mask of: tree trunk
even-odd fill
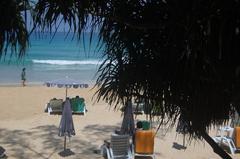
[[[213,140],[206,132],[207,131],[201,131],[201,135],[205,140],[213,149],[214,152],[224,159],[232,159],[232,157],[227,153]]]

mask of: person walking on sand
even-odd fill
[[[27,85],[25,83],[26,81],[26,71],[25,73],[26,68],[23,68],[22,71],[21,75],[22,85],[23,87]]]

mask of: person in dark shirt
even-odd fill
[[[26,68],[23,68],[22,71],[21,75],[22,85],[23,87],[27,85],[25,83],[26,81],[26,71],[25,73]]]

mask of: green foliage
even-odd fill
[[[240,28],[239,23],[239,1],[233,1],[229,2],[209,1],[193,1],[195,2],[185,1],[111,1],[108,8],[100,31],[100,35],[106,45],[105,51],[107,60],[100,69],[101,73],[96,84],[101,87],[98,93],[98,97],[107,100],[110,104],[115,102],[120,103],[131,97],[143,98],[150,107],[163,111],[159,112],[162,118],[171,118],[174,123],[179,113],[183,115],[185,121],[191,124],[190,134],[201,136],[199,131],[206,130],[213,124],[220,124],[229,118],[228,115],[232,108],[230,105],[239,89],[239,74],[238,72],[240,64],[238,56],[240,50],[238,45],[240,41],[238,29]],[[164,104],[155,104],[164,102]]]
[[[26,49],[28,46],[28,33],[23,15],[25,10],[26,10],[28,5],[28,1],[22,0],[17,0],[19,1],[13,0],[3,0],[1,1],[0,2],[0,16],[1,14],[0,23],[0,57],[2,57],[2,55],[6,55],[8,49],[11,49],[11,55],[15,54],[18,58],[22,57],[25,53]]]

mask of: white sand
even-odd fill
[[[0,87],[0,145],[6,149],[6,154],[9,159],[17,158],[30,159],[40,158],[45,159],[56,159],[63,158],[57,154],[63,150],[63,138],[58,136],[58,128],[61,116],[55,115],[49,115],[43,112],[46,103],[53,97],[60,98],[65,98],[65,90],[62,88],[49,88],[42,86],[21,87],[13,86]],[[93,150],[98,150],[105,139],[109,139],[111,133],[117,128],[119,128],[122,120],[121,113],[108,108],[110,107],[102,101],[93,105],[92,96],[95,90],[85,89],[69,89],[69,96],[72,97],[78,95],[85,98],[88,111],[85,116],[74,115],[73,117],[76,133],[77,134],[67,141],[67,147],[71,149],[75,154],[65,158],[88,159],[92,159],[103,158],[98,154]],[[177,136],[174,130],[168,132],[164,137],[164,131],[163,129],[159,131],[155,141],[155,151],[157,159],[218,159],[219,157],[213,152],[211,147],[206,142],[192,142],[191,145],[188,145],[186,150],[173,148],[173,143],[182,145],[182,135]],[[145,119],[145,116],[141,115],[136,118],[140,119]],[[232,157],[240,159],[240,155],[237,154]]]

